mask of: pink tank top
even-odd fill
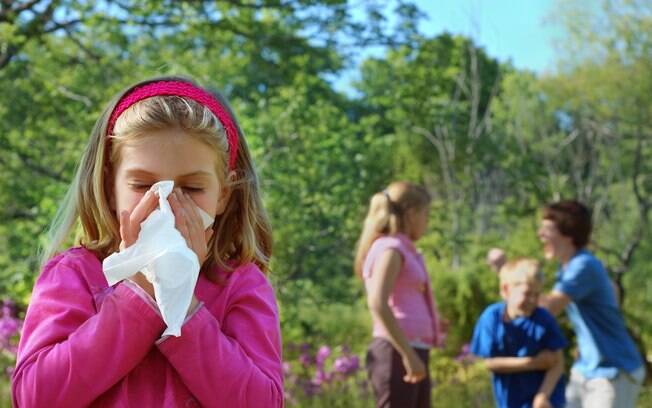
[[[375,262],[383,252],[392,249],[398,251],[403,258],[402,267],[393,287],[388,300],[389,307],[411,345],[441,346],[444,339],[440,329],[437,309],[430,282],[422,256],[417,251],[411,240],[404,234],[381,236],[371,245],[363,266],[363,276],[367,290]],[[373,337],[388,338],[388,334],[383,324],[373,317]]]

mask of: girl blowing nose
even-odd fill
[[[12,381],[13,404],[17,407],[113,407],[120,406],[153,407],[203,406],[208,407],[279,407],[283,405],[281,342],[278,312],[273,290],[266,277],[272,243],[270,226],[260,198],[257,177],[242,131],[224,98],[185,78],[165,77],[142,81],[117,94],[97,121],[73,181],[51,229],[51,241],[44,252],[42,271],[35,285],[26,317]],[[160,338],[165,326],[155,301],[153,287],[141,272],[110,287],[102,271],[102,260],[118,250],[130,247],[137,240],[141,223],[157,208],[158,198],[149,188],[160,180],[174,180],[175,190],[167,197],[175,217],[175,227],[197,257],[201,270],[180,336]],[[61,250],[76,228],[79,233],[79,246]],[[214,219],[212,227],[205,231],[198,208]]]

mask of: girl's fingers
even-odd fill
[[[203,224],[195,203],[189,196],[188,194],[178,191],[179,198],[187,212],[188,216],[187,222],[199,231],[203,231]]]
[[[193,235],[190,229],[189,220],[188,222],[189,217],[188,213],[182,204],[179,195],[176,190],[170,194],[169,199],[170,204],[175,216],[175,226],[179,231],[186,241],[189,248],[196,252],[195,243],[193,240]]]
[[[208,244],[210,241],[211,237],[212,237],[214,232],[213,228],[208,228],[205,232],[205,242],[206,242],[208,246]]]
[[[205,230],[202,219],[197,206],[190,196],[180,189],[176,191],[177,200],[181,205],[185,219],[186,225],[188,229],[188,237],[191,243],[191,248],[197,255],[201,264],[205,259],[208,252],[208,243],[213,233],[213,229]]]
[[[129,222],[129,212],[126,210],[124,210],[120,213],[119,218],[120,227],[119,229],[120,235],[125,247],[130,246],[133,242],[131,238]]]
[[[186,220],[189,230],[191,240],[193,244],[193,248],[202,262],[207,250],[207,241],[201,217],[194,202],[189,195],[179,191],[178,193],[184,205]]]
[[[412,383],[412,384],[420,382],[424,377],[425,379],[425,375],[409,374],[408,374],[404,376],[404,381],[408,383]]]
[[[142,198],[132,211],[129,217],[129,221],[128,234],[133,243],[137,238],[140,232],[141,224],[156,208],[158,204],[158,196],[150,189]]]
[[[139,228],[141,223],[142,223],[156,207],[158,204],[158,197],[152,190],[148,190],[145,194],[133,210],[132,209],[130,220],[132,224],[136,224]]]
[[[203,240],[204,248],[206,243],[203,224],[195,203],[188,195],[179,190],[178,189],[177,194],[179,200],[182,204],[182,208],[185,210],[186,222],[194,244],[201,245]],[[199,252],[203,248],[196,247]]]
[[[174,191],[168,196],[168,200],[172,209],[173,213],[175,217],[175,226],[182,234],[187,239],[184,234],[187,229],[185,218],[183,213],[183,209],[181,203],[180,203],[175,191]]]

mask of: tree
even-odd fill
[[[459,267],[467,234],[483,226],[480,218],[471,216],[488,208],[486,200],[491,187],[485,183],[487,173],[492,171],[494,161],[492,155],[496,150],[489,136],[489,108],[499,88],[500,70],[498,62],[488,56],[471,41],[463,37],[443,34],[431,39],[423,39],[414,47],[401,47],[391,50],[386,57],[366,61],[362,68],[362,78],[358,86],[369,114],[378,118],[378,133],[390,138],[397,153],[394,161],[395,175],[424,182],[437,198],[438,214],[442,219],[437,224],[442,237],[440,250],[451,253],[451,263]]]
[[[267,101],[278,97],[299,76],[314,78],[333,74],[343,67],[343,55],[362,43],[384,43],[381,26],[386,23],[376,16],[366,26],[354,19],[352,7],[344,0],[266,0],[255,2],[170,1],[166,0],[133,1],[129,0],[94,2],[80,0],[0,1],[0,85],[4,92],[0,100],[0,175],[0,271],[0,292],[10,291],[26,299],[38,270],[36,249],[45,239],[44,232],[69,181],[92,124],[109,97],[126,85],[146,76],[170,73],[191,75],[224,91],[234,105],[240,117],[256,117]]]

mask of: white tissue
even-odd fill
[[[188,247],[184,238],[175,227],[175,218],[167,199],[173,188],[175,182],[167,180],[155,184],[150,188],[159,196],[159,208],[153,211],[141,224],[141,229],[137,241],[126,249],[112,254],[103,261],[103,271],[110,286],[129,277],[140,271],[153,285],[157,304],[167,327],[163,335],[180,336],[181,328],[191,302],[200,267],[197,255]],[[213,219],[198,207],[205,229],[213,223]]]

